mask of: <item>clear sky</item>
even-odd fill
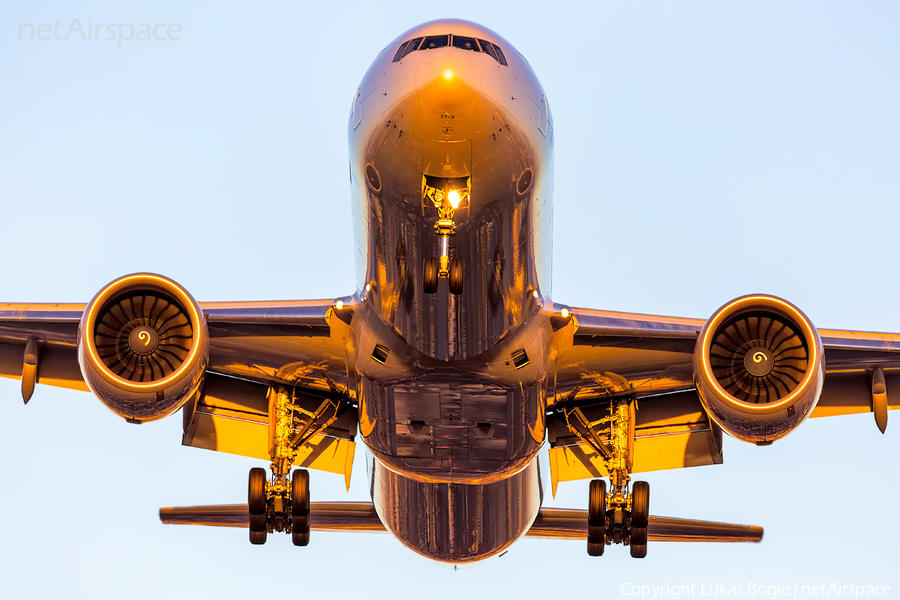
[[[144,269],[172,276],[200,300],[334,298],[354,291],[346,137],[347,114],[358,83],[378,51],[411,26],[438,17],[468,18],[496,30],[526,56],[542,81],[553,111],[556,139],[553,299],[570,305],[703,318],[732,298],[755,291],[777,294],[795,303],[819,326],[900,332],[897,238],[900,233],[900,8],[897,2],[460,2],[449,4],[397,2],[335,3],[153,3],[47,2],[0,7],[0,301],[88,301],[108,280]],[[734,585],[748,597],[751,585],[891,585],[898,595],[900,414],[892,412],[886,436],[878,433],[871,415],[809,421],[786,439],[761,449],[726,438],[724,465],[650,474],[652,513],[763,525],[767,536],[759,545],[651,544],[643,562],[614,546],[599,560],[587,557],[584,542],[521,541],[502,557],[456,573],[420,558],[388,535],[314,534],[309,548],[295,549],[286,535],[252,548],[244,530],[163,526],[157,520],[158,506],[245,502],[247,470],[260,462],[181,446],[181,417],[137,427],[120,421],[88,394],[39,387],[27,408],[21,404],[18,381],[0,381],[0,596],[45,598],[73,597],[189,598],[299,592],[305,597],[579,597],[618,597],[632,585]],[[178,24],[167,41],[69,41],[17,39],[20,24],[60,23],[62,36],[76,17],[83,23]],[[312,473],[313,500],[366,500],[365,472],[359,451],[349,496],[340,476]],[[586,508],[588,483],[565,483],[549,506]]]

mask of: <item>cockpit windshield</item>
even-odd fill
[[[414,38],[401,44],[394,55],[393,62],[398,62],[412,52],[418,50],[427,50],[451,46],[463,50],[486,53],[503,66],[508,66],[505,56],[499,46],[488,41],[471,37],[446,34]]]
[[[478,52],[480,51],[478,44],[474,38],[454,35],[453,37],[452,46],[466,50]]]
[[[425,50],[438,48],[445,47],[449,45],[449,35],[440,35],[436,36],[429,36],[425,38],[422,44],[421,49]]]

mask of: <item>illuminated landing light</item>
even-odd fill
[[[568,318],[569,316],[569,310],[566,308],[562,308],[561,311],[561,316],[564,318]]]
[[[335,304],[335,308],[339,310],[343,308],[343,301],[341,300],[337,300]]]
[[[451,190],[448,195],[448,200],[454,210],[457,209],[461,201],[461,196],[457,190]]]
[[[537,290],[533,290],[533,297],[537,299],[539,294],[538,294]]]
[[[452,71],[448,69],[443,74],[445,79],[449,80],[453,78],[453,73]]]
[[[365,289],[366,292],[369,292],[371,288],[371,284],[368,284],[367,282]]]

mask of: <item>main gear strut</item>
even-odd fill
[[[248,507],[250,522],[250,541],[254,544],[264,544],[269,532],[290,532],[294,545],[305,546],[309,543],[310,531],[309,523],[310,503],[308,471],[301,469],[291,470],[300,448],[315,435],[333,423],[337,418],[341,403],[326,397],[315,412],[307,410],[297,404],[294,390],[286,387],[271,387],[269,391],[269,431],[270,435],[271,477],[267,478],[265,469],[257,467],[249,471]]]
[[[631,555],[636,558],[646,557],[649,520],[649,483],[639,480],[629,489],[634,443],[634,426],[636,407],[636,399],[615,399],[610,404],[608,415],[595,421],[590,421],[579,407],[564,410],[564,414],[568,428],[596,451],[604,462],[609,475],[610,487],[608,492],[606,482],[599,479],[590,482],[588,520],[588,553],[592,556],[601,556],[607,544],[625,544],[630,546]]]

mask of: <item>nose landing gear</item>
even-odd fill
[[[423,183],[423,193],[424,199],[430,200],[438,212],[438,218],[434,227],[435,233],[440,239],[440,258],[431,257],[425,258],[423,276],[423,288],[425,293],[436,293],[438,279],[448,279],[450,293],[457,295],[463,292],[464,271],[463,262],[460,258],[451,258],[449,254],[449,238],[455,236],[456,228],[453,218],[456,210],[469,198],[469,178],[465,178],[465,189],[440,189],[428,185],[427,181]]]

